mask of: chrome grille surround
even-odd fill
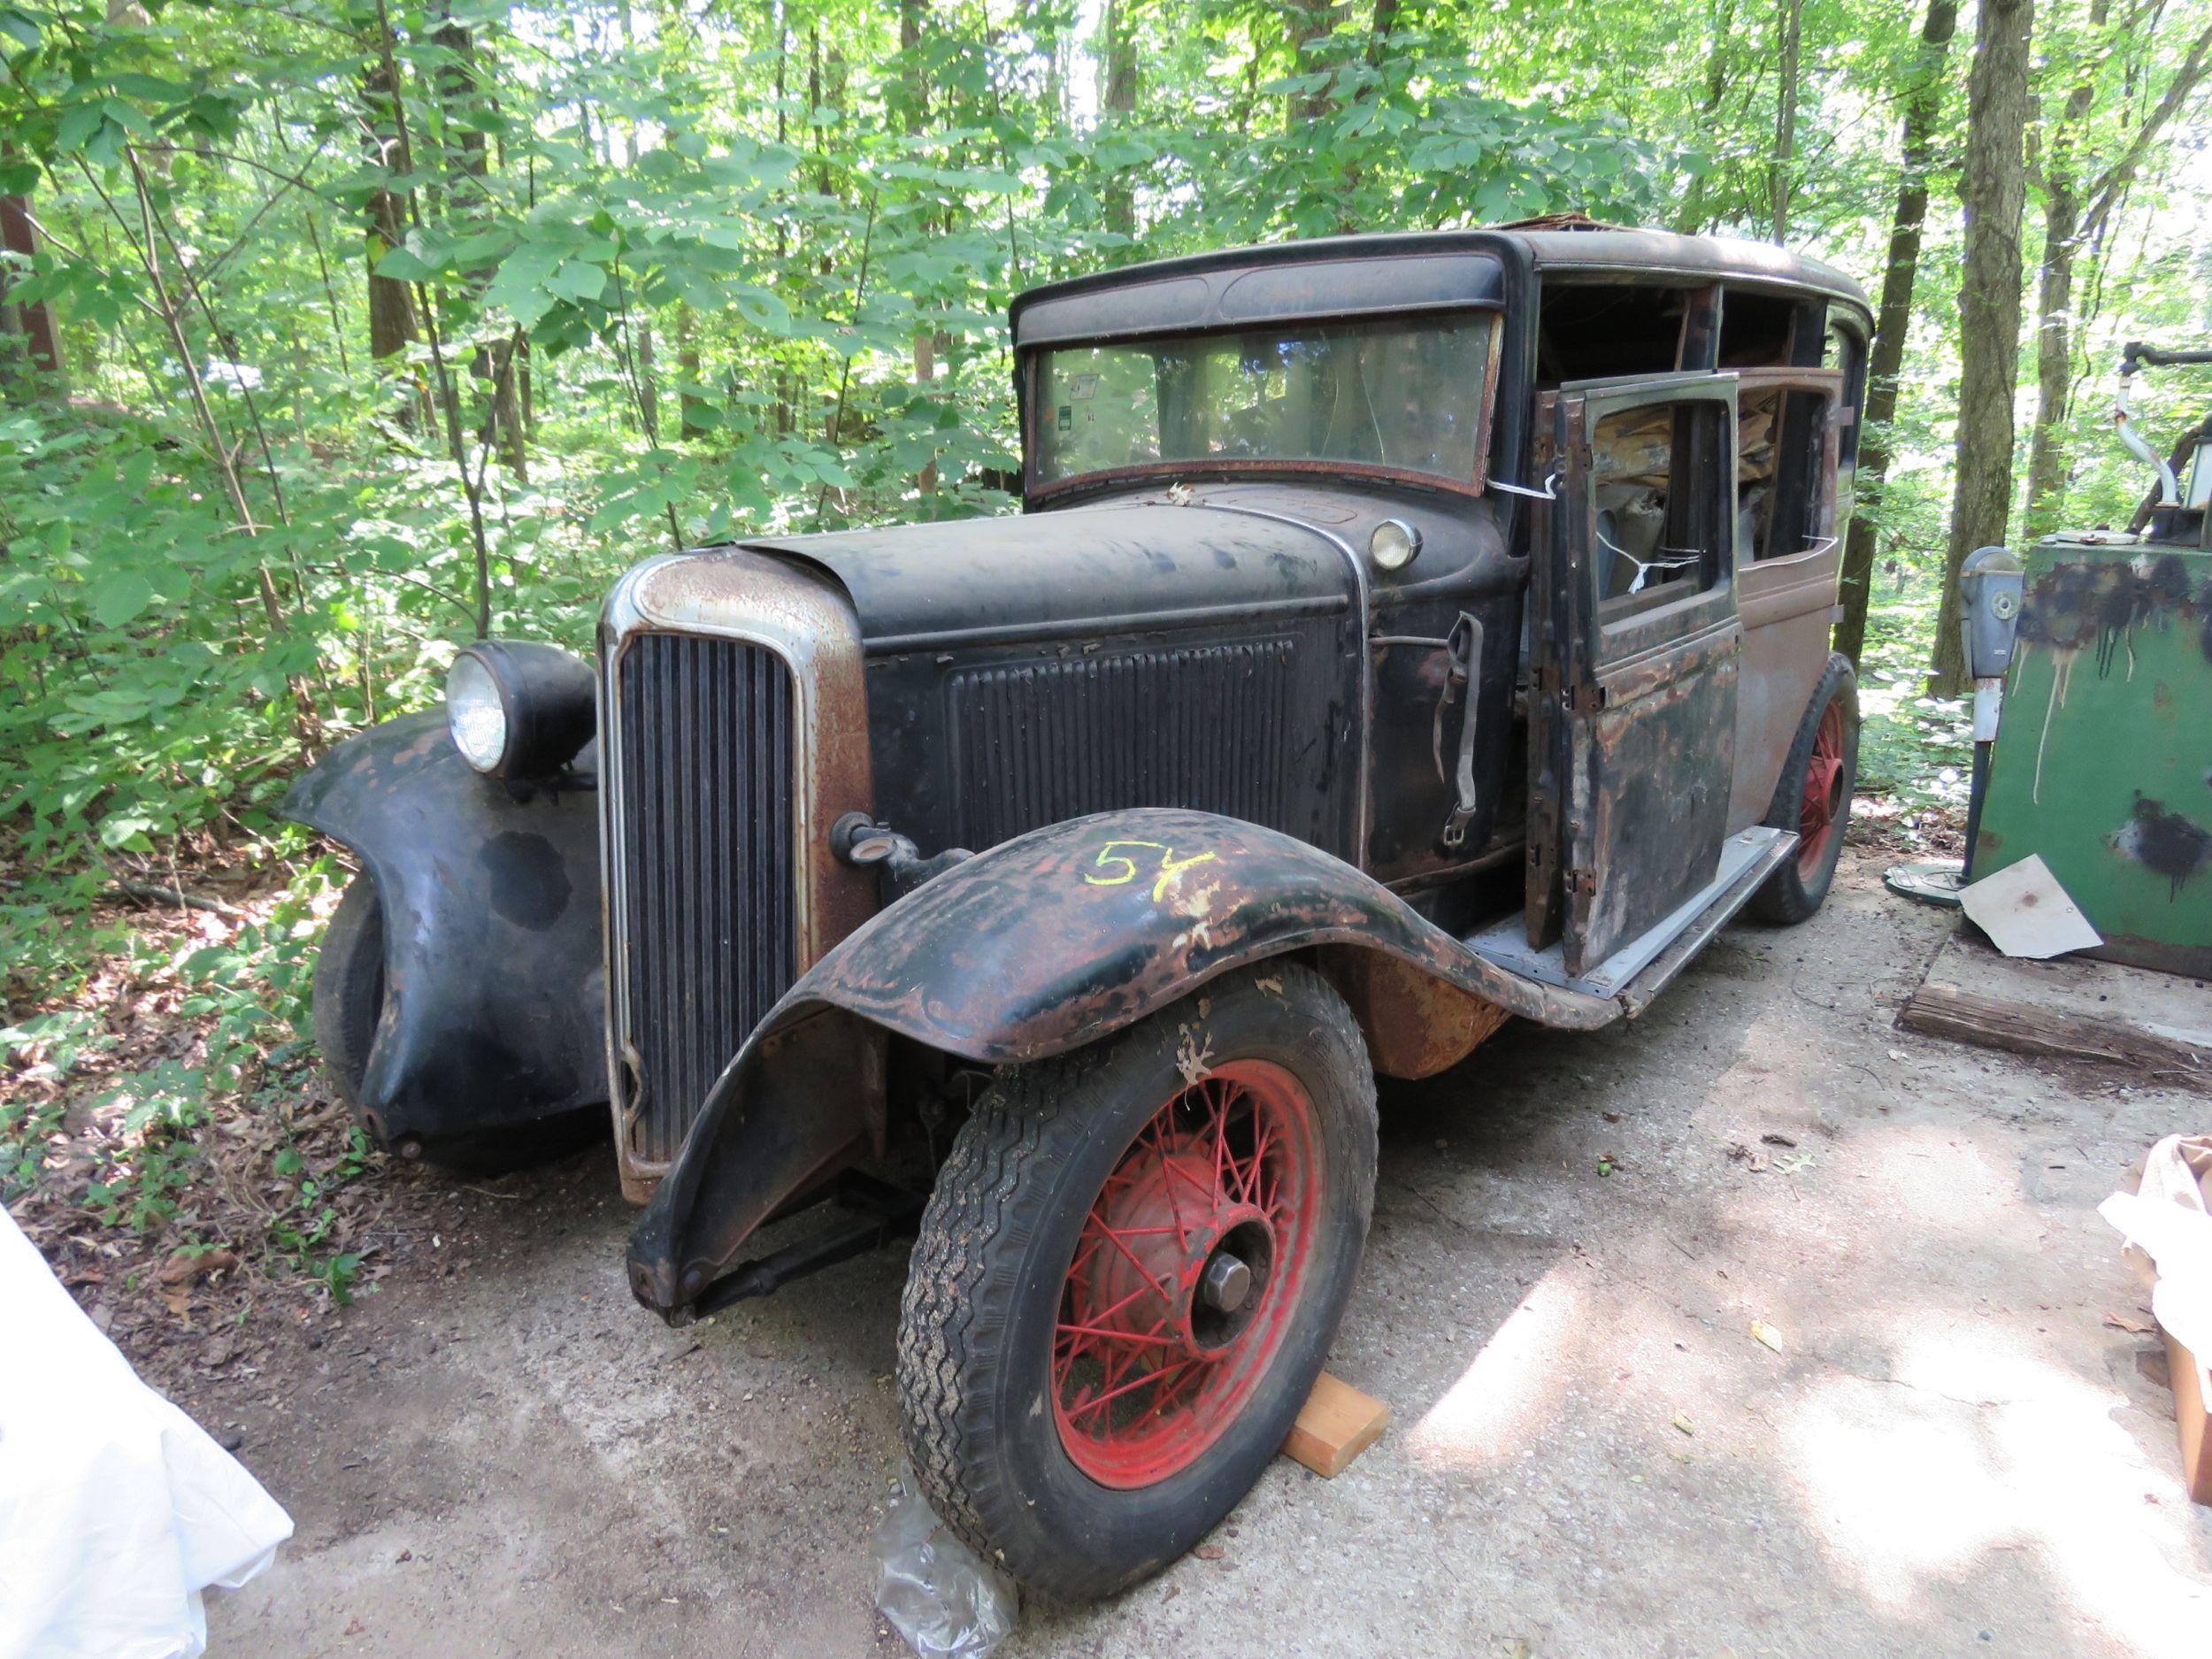
[[[750,803],[674,792],[695,821],[649,826],[636,821],[633,803],[652,797],[651,761],[627,739],[625,662],[643,640],[733,641],[774,661],[787,677],[788,765],[764,774],[782,779],[788,832],[753,838],[788,849],[780,864],[793,889],[762,907],[783,918],[794,935],[752,955],[795,978],[873,910],[872,884],[831,856],[828,830],[841,813],[872,809],[859,632],[850,603],[838,585],[804,565],[745,549],[719,549],[650,558],[626,573],[609,595],[600,621],[601,841],[610,1094],[625,1194],[641,1201],[665,1173],[706,1095],[669,1104],[640,1099],[639,1080],[655,1071],[695,1080],[719,1074],[784,984],[771,985],[759,1010],[718,1008],[677,1031],[641,1029],[641,1022],[666,1021],[671,1002],[661,998],[658,1010],[636,1006],[638,954],[681,948],[713,955],[726,949],[698,916],[674,918],[677,942],[654,936],[649,919],[631,916],[629,901],[642,866],[665,861],[642,846],[649,835],[697,843],[699,833]],[[655,965],[664,988],[672,974],[726,1000],[735,988],[748,1005],[760,996],[729,960],[696,960]],[[733,1033],[728,1053],[703,1064],[693,1055],[679,1068],[657,1066],[653,1045]],[[694,753],[712,733],[657,733],[649,746],[655,755]]]

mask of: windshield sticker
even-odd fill
[[[1102,378],[1099,373],[1079,373],[1069,377],[1069,396],[1074,401],[1088,401],[1095,396]]]
[[[1072,403],[1064,403],[1057,406],[1056,421],[1058,430],[1064,433],[1071,430],[1073,419]]]

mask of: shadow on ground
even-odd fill
[[[1333,1483],[1279,1461],[1197,1558],[1103,1607],[1030,1609],[1007,1655],[1487,1655],[1896,1654],[2200,1655],[2212,1622],[2212,1528],[2180,1492],[2169,1396],[2147,1375],[2139,1293],[2093,1207],[2152,1138],[2204,1118],[2202,1101],[1909,1037],[1891,1023],[1946,923],[1886,895],[1868,863],[1851,866],[1824,916],[1794,932],[1733,929],[1635,1026],[1584,1038],[1516,1026],[1446,1078],[1386,1087],[1378,1210],[1362,1280],[1332,1368],[1394,1408],[1386,1440]],[[245,1456],[300,1520],[300,1537],[273,1571],[210,1610],[219,1654],[818,1655],[904,1651],[874,1617],[866,1538],[898,1467],[892,1340],[903,1263],[884,1251],[677,1333],[633,1306],[619,1274],[626,1211],[601,1156],[523,1179],[438,1251],[452,1270],[401,1276],[287,1375],[247,1379],[219,1404],[246,1432]]]

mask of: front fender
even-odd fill
[[[442,709],[398,718],[343,741],[294,784],[280,810],[348,846],[374,881],[383,911],[387,955],[385,1009],[361,1091],[361,1106],[386,1142],[433,1141],[498,1129],[606,1100],[599,859],[595,794],[595,746],[588,746],[563,777],[545,784],[507,784],[476,774],[453,749]]]
[[[855,1054],[887,1032],[984,1065],[1022,1063],[1067,1052],[1111,1034],[1237,966],[1293,950],[1327,947],[1323,957],[1385,970],[1341,974],[1356,1006],[1364,992],[1384,1003],[1409,989],[1441,989],[1477,1026],[1501,1010],[1557,1026],[1593,1029],[1621,1017],[1619,1003],[1525,980],[1481,958],[1355,867],[1292,837],[1228,818],[1175,809],[1138,809],[1070,820],[1012,839],[933,879],[851,933],[795,983],[721,1076],[632,1237],[632,1287],[646,1304],[672,1315],[730,1264],[744,1240],[777,1205],[858,1155],[865,1141],[865,1090],[818,1085],[805,1061]]]

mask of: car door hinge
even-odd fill
[[[1563,873],[1563,885],[1569,895],[1589,895],[1594,893],[1594,873],[1587,869],[1571,869]]]
[[[1609,699],[1605,687],[1594,685],[1572,687],[1566,694],[1565,702],[1569,711],[1578,713],[1594,713],[1601,711],[1607,706]]]

